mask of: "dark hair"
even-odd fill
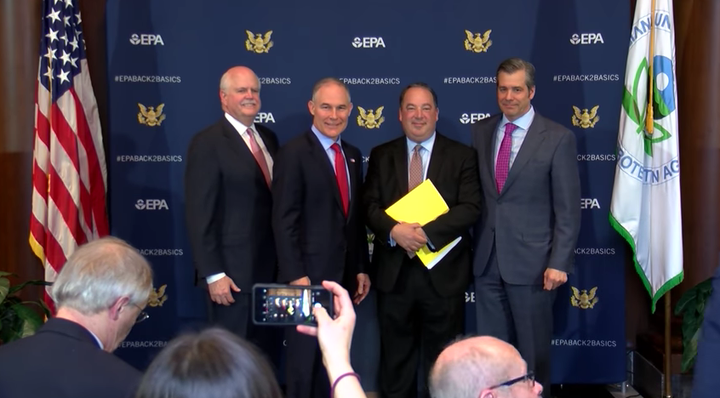
[[[172,340],[158,355],[152,362],[143,377],[135,398],[195,398],[202,397],[225,398],[282,398],[281,392],[274,375],[268,362],[253,345],[223,329],[211,328],[201,332],[185,334]]]
[[[535,68],[533,64],[520,58],[509,58],[502,62],[498,67],[496,77],[499,77],[500,72],[511,74],[516,72],[520,70],[524,70],[526,78],[526,85],[528,89],[532,89],[535,85]]]
[[[423,82],[416,82],[409,85],[402,90],[399,97],[399,104],[401,108],[406,93],[409,89],[414,88],[422,88],[427,90],[431,93],[435,107],[438,108],[438,100],[436,92],[427,84]]]

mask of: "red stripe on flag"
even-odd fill
[[[31,215],[30,224],[30,233],[32,237],[42,248],[45,257],[48,255],[45,253],[46,243],[45,245],[46,239],[46,230],[43,222],[37,219],[35,215]]]
[[[49,194],[63,219],[69,232],[71,233],[78,245],[88,242],[84,232],[80,226],[79,211],[72,199],[71,195],[55,169],[51,167],[49,171],[50,181],[50,187]],[[48,218],[51,218],[50,213]]]
[[[77,113],[77,134],[87,154],[88,170],[90,189],[90,206],[87,207],[92,213],[99,237],[107,235],[109,231],[105,207],[106,199],[105,185],[97,154],[98,148],[96,148],[92,136],[100,133],[98,132],[92,132],[86,119],[82,104],[73,87],[70,91],[75,102]],[[92,231],[92,219],[86,219],[90,224]],[[105,150],[101,147],[100,150]]]
[[[46,205],[47,205],[48,190],[48,178],[44,171],[39,166],[36,159],[33,163],[32,181],[34,190],[36,190]],[[45,236],[46,232],[45,227],[47,220],[41,220],[37,219],[35,214],[31,212],[30,227],[30,231],[36,242],[43,247],[43,253],[45,246]],[[46,211],[45,217],[47,217],[47,209]]]
[[[39,194],[44,200],[47,204],[48,188],[48,183],[49,183],[47,174],[44,172],[36,160],[33,162],[33,166],[32,179],[33,187],[37,190]],[[47,167],[51,167],[48,164]]]
[[[66,261],[66,258],[60,245],[52,234],[48,232],[46,235],[46,239],[40,243],[44,245],[46,254],[47,262],[56,272],[59,272]],[[46,289],[44,297],[44,300],[51,312],[51,314],[55,314],[55,309],[53,301],[48,295]]]
[[[58,274],[67,260],[64,252],[59,242],[58,242],[50,231],[47,230],[45,242],[44,240],[47,262]]]
[[[73,131],[65,119],[60,108],[54,102],[51,109],[50,122],[52,126],[52,131],[55,135],[58,141],[64,149],[73,166],[78,174],[80,169],[78,160],[77,139]]]
[[[62,146],[73,164],[79,179],[82,166],[80,163],[78,145],[79,141],[72,128],[67,121],[57,104],[53,104],[52,111],[52,123],[53,129],[58,141]],[[86,186],[81,181],[75,189],[79,190],[75,193],[70,193],[79,198],[80,210],[83,214],[87,228],[92,234],[92,221],[90,205],[90,194]],[[84,114],[81,109],[76,110],[76,119],[80,116],[84,121]],[[77,228],[81,228],[80,223],[78,218]]]
[[[50,132],[49,134],[50,127],[49,123],[47,119],[38,108],[36,112],[36,129],[35,127],[36,134],[35,138],[40,141],[44,143],[47,148],[50,148]]]

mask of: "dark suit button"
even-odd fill
[[[491,232],[495,233],[495,227],[493,227],[495,226],[491,227]]]

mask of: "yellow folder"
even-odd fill
[[[419,185],[391,206],[386,209],[386,213],[395,220],[399,222],[412,223],[417,223],[423,226],[449,211],[449,208],[444,200],[432,182],[428,178]],[[462,239],[459,237],[447,245],[437,252],[432,252],[427,246],[423,246],[416,254],[427,268],[431,269]]]

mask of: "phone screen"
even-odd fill
[[[320,306],[325,308],[332,317],[332,306],[331,293],[321,286],[264,285],[256,285],[253,290],[254,314],[254,323],[259,324],[290,325],[317,325],[313,312],[313,307]]]

